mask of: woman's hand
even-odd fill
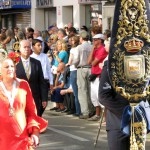
[[[61,90],[60,93],[61,95],[65,95],[67,92],[67,90]]]
[[[32,142],[32,145],[35,149],[39,144],[39,129],[36,127],[32,127],[32,133],[30,137]]]
[[[53,54],[55,57],[58,56],[58,51],[53,51]]]
[[[39,136],[34,134],[31,135],[31,139],[33,143],[32,147],[33,146],[35,149],[39,144]]]
[[[53,93],[56,88],[57,87],[53,87],[50,91],[50,94],[54,94]]]
[[[65,66],[69,66],[68,62]]]
[[[47,101],[43,101],[42,103],[42,107],[45,108],[47,107],[48,102]]]

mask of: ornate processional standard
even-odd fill
[[[149,105],[148,100],[149,102],[150,88],[150,83],[149,85],[150,77],[150,34],[149,30],[150,24],[149,0],[116,0],[116,5],[114,17],[114,21],[112,30],[112,34],[110,47],[109,60],[108,58],[109,65],[108,63],[109,76],[113,87],[117,93],[129,100],[130,106],[126,108],[125,112],[123,116],[123,131],[129,130],[130,134],[130,150],[144,150],[145,146],[146,136],[149,124],[146,114],[146,110],[143,106],[142,101]],[[131,115],[128,120],[126,119],[128,110],[131,111]]]

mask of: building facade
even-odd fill
[[[0,0],[0,28],[5,27],[9,28],[13,28],[13,27],[17,26],[21,28],[23,28],[27,26],[30,26],[31,24],[31,0]]]
[[[97,22],[102,21],[103,27],[103,31],[106,29],[111,29],[112,27],[114,14],[115,4],[115,0],[0,0],[0,30],[2,27],[11,28],[17,26],[20,28],[24,28],[28,26],[32,27],[32,28],[40,30],[44,30],[48,29],[49,26],[55,23],[56,23],[59,28],[63,28],[64,26],[70,22],[72,22],[75,28],[80,29],[82,25],[86,25],[89,29],[93,23]]]
[[[82,25],[86,25],[89,29],[91,25],[97,23],[99,24],[103,23],[103,29],[107,29],[111,28],[113,17],[114,8],[114,4],[113,0],[109,2],[102,0],[49,0],[0,0],[0,28],[3,27],[12,28],[16,26],[23,28],[29,26],[30,26],[35,29],[42,30],[48,29],[49,26],[55,23],[59,28],[63,28],[64,26],[70,22],[72,22],[75,28],[79,30]]]
[[[31,25],[32,27],[40,30],[47,29],[48,27],[49,26],[55,23],[56,23],[59,28],[63,28],[64,26],[70,22],[72,22],[75,28],[80,29],[80,27],[83,25],[87,25],[85,26],[90,27],[92,18],[94,20],[95,18],[100,16],[102,8],[101,1],[99,0],[32,0],[31,17]],[[92,15],[93,12],[93,17]],[[95,12],[95,16],[94,14]]]

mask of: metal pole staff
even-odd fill
[[[102,124],[103,121],[105,108],[102,108],[102,114],[100,119],[99,128],[98,126],[98,131],[94,144],[95,149],[96,147],[99,136]]]

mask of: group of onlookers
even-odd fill
[[[55,24],[48,27],[48,30],[42,31],[42,32],[29,27],[21,31],[18,27],[11,29],[2,28],[0,35],[0,43],[1,47],[5,49],[9,53],[13,51],[19,52],[21,56],[21,62],[18,63],[17,72],[17,76],[21,78],[25,78],[29,82],[32,93],[35,100],[40,102],[36,104],[39,116],[41,116],[43,112],[47,105],[48,97],[42,96],[44,93],[48,95],[48,90],[50,90],[51,97],[51,101],[56,103],[54,108],[49,110],[59,112],[70,114],[77,116],[81,119],[86,119],[94,121],[98,121],[100,118],[102,105],[99,102],[98,95],[98,91],[100,79],[100,75],[102,70],[103,64],[104,59],[107,59],[108,52],[110,39],[110,31],[106,30],[102,35],[102,29],[98,26],[93,26],[89,31],[86,26],[82,26],[80,32],[75,29],[71,23],[67,23],[69,24],[62,29],[59,29]],[[42,73],[38,70],[36,70],[36,64],[32,69],[32,64],[35,59],[41,62]],[[29,69],[29,79],[28,77],[26,68],[26,64],[22,63],[26,60],[28,60],[27,65]],[[23,72],[20,68],[24,68],[24,73],[26,73],[26,77],[23,77]],[[36,86],[38,86],[38,90],[35,92]],[[47,88],[44,92],[43,88]],[[24,57],[25,54],[28,57]],[[42,83],[44,78],[44,84]],[[40,94],[42,90],[43,94]],[[36,94],[40,97],[35,96]]]

